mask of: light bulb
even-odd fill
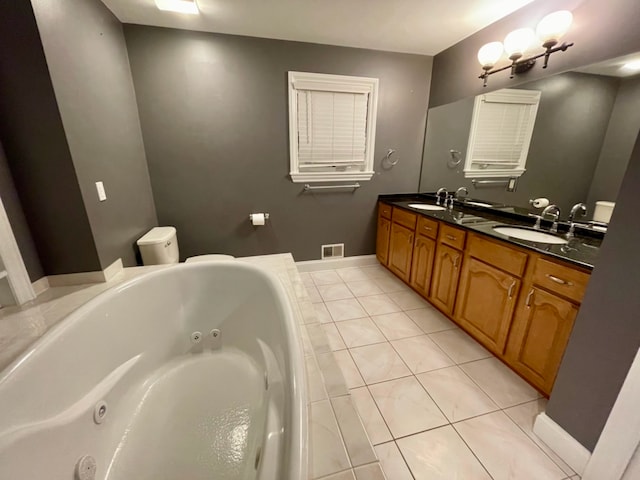
[[[543,43],[543,47],[549,48],[557,44],[561,37],[564,36],[569,29],[573,20],[573,16],[571,12],[564,10],[554,12],[544,17],[539,23],[536,30],[537,37]]]
[[[478,52],[478,59],[483,69],[488,70],[492,68],[500,58],[502,55],[504,50],[503,46],[501,42],[492,42],[484,45]]]
[[[624,64],[621,68],[623,70],[630,72],[635,72],[640,71],[640,60],[636,60],[634,61],[628,62]]]
[[[522,28],[513,31],[507,35],[504,41],[504,48],[507,54],[512,61],[515,61],[522,56],[529,47],[535,38],[535,34],[533,30],[529,28]]]

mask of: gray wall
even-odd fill
[[[438,54],[434,59],[434,72],[431,89],[430,106],[442,105],[490,90],[514,86],[522,83],[640,50],[640,3],[636,0],[537,0]],[[537,65],[527,73],[510,80],[507,71],[490,76],[488,89],[483,89],[481,80],[477,78],[481,71],[477,58],[478,49],[486,43],[503,39],[508,32],[521,27],[535,27],[538,21],[547,14],[562,9],[571,10],[574,16],[574,23],[565,40],[574,42],[575,46],[564,52],[554,54],[546,71]]]
[[[621,82],[599,160],[589,192],[588,199],[589,208],[593,210],[596,200],[615,201],[623,179],[635,141],[640,130],[640,75],[634,78],[625,79]]]
[[[105,268],[120,256],[126,266],[136,265],[135,240],[157,223],[128,57],[121,24],[100,0],[32,0],[42,42],[70,151],[101,266]],[[103,181],[108,199],[104,202],[98,202],[95,186],[95,181]]]
[[[418,184],[432,61],[431,57],[176,30],[125,24],[125,33],[137,97],[151,180],[160,224],[177,226],[182,257],[215,252],[243,255],[292,252],[297,261],[320,258],[320,244],[344,242],[346,255],[372,254],[375,248],[375,206],[378,193],[416,192]],[[379,77],[380,89],[376,142],[376,176],[355,192],[302,193],[303,184],[294,184],[289,179],[287,79],[288,70]],[[380,162],[388,148],[396,148],[400,163],[391,170],[381,169]],[[270,212],[271,218],[266,226],[253,228],[247,217],[252,212]]]
[[[0,143],[0,197],[11,226],[27,271],[32,282],[37,280],[44,276],[44,272],[26,219],[17,192],[2,145]]]
[[[0,2],[0,136],[22,205],[45,273],[52,274],[98,270],[100,265],[61,120],[42,46],[30,2]],[[21,249],[28,248],[20,244]]]
[[[587,448],[593,450],[640,344],[640,333],[638,313],[640,309],[640,297],[637,292],[640,281],[640,256],[637,249],[640,244],[640,224],[637,220],[638,194],[640,187],[640,136],[638,136],[628,169],[623,181],[609,228],[577,318],[547,409],[547,414],[569,432]]]
[[[430,109],[427,123],[420,191],[434,191],[443,186],[451,191],[460,186],[467,186],[471,196],[479,199],[526,207],[530,198],[547,197],[561,209],[565,219],[572,205],[586,201],[618,90],[619,80],[609,77],[570,72],[518,86],[523,89],[540,90],[542,94],[527,162],[526,172],[519,180],[516,192],[507,192],[504,187],[485,187],[474,189],[470,179],[464,178],[463,170],[473,109],[473,97]],[[446,162],[451,149],[462,151],[463,160],[457,168],[450,169]]]

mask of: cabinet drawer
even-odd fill
[[[390,220],[392,217],[392,208],[390,205],[380,202],[379,201],[378,206],[379,215]]]
[[[444,224],[440,224],[439,241],[443,243],[459,250],[463,250],[465,241],[466,233],[463,231],[453,227]]]
[[[434,220],[423,217],[418,217],[416,233],[426,236],[433,239],[437,239],[438,222]]]
[[[521,277],[524,273],[528,258],[527,254],[511,248],[504,245],[476,235],[471,234],[469,237],[468,252],[471,256],[481,260],[488,264],[517,276]]]
[[[405,226],[411,230],[415,230],[417,218],[417,215],[398,208],[393,208],[392,218],[393,222]]]
[[[535,268],[533,275],[533,283],[538,285],[552,292],[578,302],[582,300],[590,275],[586,273],[573,268],[548,261],[541,258],[537,258]]]

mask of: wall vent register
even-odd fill
[[[371,179],[374,173],[373,168],[377,106],[378,79],[372,78],[296,72],[289,72],[289,125],[290,147],[290,174],[293,182],[361,181]]]
[[[480,95],[475,98],[473,114],[464,170],[465,177],[481,178],[485,177],[520,177],[526,170],[526,163],[541,95],[541,91],[507,89],[503,89],[492,93]]]
[[[336,244],[322,245],[321,250],[321,259],[332,258],[340,258],[344,257],[344,244],[342,243],[340,244]]]

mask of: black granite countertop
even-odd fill
[[[432,194],[398,194],[396,195],[380,195],[379,200],[389,204],[421,215],[439,220],[460,228],[501,240],[539,253],[546,254],[587,269],[592,269],[599,252],[603,234],[576,228],[576,235],[566,244],[562,245],[533,242],[510,237],[497,232],[493,228],[500,225],[533,227],[536,219],[528,215],[530,211],[522,208],[495,204],[481,200],[476,201],[493,205],[489,207],[474,206],[464,202],[455,202],[452,209],[429,211],[409,207],[410,203],[436,204],[436,197]],[[564,223],[560,223],[558,228],[560,237],[567,231],[569,226]],[[548,233],[552,222],[543,222],[543,232]]]

